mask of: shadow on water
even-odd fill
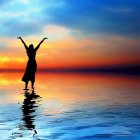
[[[22,113],[22,119],[21,117],[22,124],[18,125],[18,129],[22,131],[32,131],[32,137],[33,137],[37,140],[41,140],[37,138],[36,137],[37,132],[35,124],[36,111],[39,105],[39,101],[41,101],[38,99],[42,98],[34,92],[35,91],[30,92],[26,90],[24,93],[24,97],[25,97],[23,102],[22,105],[21,109]],[[24,137],[24,135],[20,132],[21,133],[16,132],[11,135],[15,135],[17,137]]]

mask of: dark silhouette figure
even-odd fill
[[[21,37],[18,37],[18,39],[20,39],[22,43],[23,43],[27,53],[29,59],[27,63],[26,70],[22,79],[23,82],[24,80],[25,84],[25,90],[29,89],[27,88],[28,86],[28,82],[31,81],[32,89],[34,90],[35,75],[37,69],[37,65],[35,57],[36,57],[36,52],[39,48],[41,44],[42,44],[45,39],[49,39],[48,38],[44,38],[37,46],[38,47],[34,48],[33,44],[29,45],[29,47],[27,47],[27,46]]]
[[[22,109],[21,107],[23,115],[22,121],[23,119],[23,126],[27,128],[29,130],[33,130],[34,132],[33,136],[37,134],[37,130],[36,132],[34,123],[35,117],[36,115],[34,114],[36,110],[39,105],[37,102],[39,102],[40,97],[41,98],[40,96],[35,94],[33,90],[31,93],[30,93],[26,91],[25,92],[24,94],[25,98],[23,102]]]

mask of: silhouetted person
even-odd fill
[[[34,48],[33,44],[29,45],[29,47],[27,47],[27,46],[21,37],[18,37],[18,39],[20,39],[24,45],[25,48],[28,56],[29,58],[28,62],[27,63],[26,70],[22,79],[23,82],[24,80],[25,84],[25,90],[27,90],[29,80],[30,82],[31,80],[32,89],[34,90],[35,75],[37,69],[37,65],[35,57],[36,57],[36,52],[39,48],[41,44],[42,44],[45,39],[49,39],[48,38],[44,38],[37,46],[38,47]]]
[[[34,131],[34,135],[33,136],[38,133],[37,132],[37,130],[36,132],[34,123],[35,117],[36,115],[34,114],[38,105],[37,101],[40,101],[36,99],[42,98],[40,96],[35,94],[33,90],[32,93],[30,93],[26,91],[25,92],[24,94],[25,98],[23,102],[22,108],[20,109],[22,109],[23,117],[22,119],[24,124],[22,125],[25,127],[29,130],[33,130]]]

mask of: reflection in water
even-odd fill
[[[33,90],[30,94],[28,91],[24,91],[26,92],[24,94],[25,98],[23,102],[22,108],[23,116],[22,121],[23,119],[24,125],[25,127],[30,130],[35,130],[34,119],[35,121],[35,115],[33,114],[38,106],[37,101],[36,99],[40,98],[40,96],[35,94]]]
[[[39,95],[37,95],[33,90],[31,93],[26,90],[24,93],[24,97],[25,97],[21,108],[22,112],[22,119],[21,119],[23,123],[23,124],[18,126],[20,130],[26,131],[24,130],[29,130],[33,131],[33,136],[34,138],[37,133],[37,130],[36,130],[34,122],[35,122],[35,115],[36,117],[35,113],[39,105],[38,102],[41,100],[37,100],[41,98]],[[21,138],[22,136],[22,134],[20,133],[12,133],[16,135],[18,134]]]

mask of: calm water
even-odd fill
[[[79,74],[38,74],[36,81],[35,91],[33,92],[29,90],[28,92],[23,91],[24,85],[20,80],[22,73],[1,73],[0,76],[0,140],[70,140],[98,140],[102,139],[113,140],[140,140],[140,77],[124,76],[99,75]]]

